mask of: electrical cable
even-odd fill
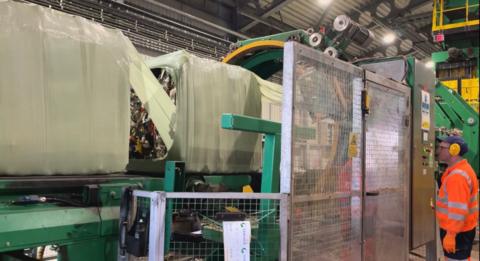
[[[33,204],[50,203],[59,203],[63,204],[67,206],[80,207],[88,207],[88,206],[80,202],[72,200],[59,198],[55,197],[51,197],[35,195],[25,195],[27,196],[22,196],[18,199],[10,202],[10,204],[15,205],[29,205]]]

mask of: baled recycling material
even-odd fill
[[[124,170],[128,160],[129,110],[130,81],[141,84],[155,84],[155,78],[148,70],[130,41],[118,30],[109,29],[88,20],[32,4],[0,0],[0,121],[2,125],[0,129],[0,175],[17,175],[88,174],[120,172]],[[153,106],[148,98],[152,96],[153,89],[161,89],[158,83],[152,87],[138,88],[138,92],[148,99],[148,106]],[[174,110],[173,104],[165,94],[167,101],[162,106]],[[163,138],[168,142],[168,134]],[[161,99],[161,95],[156,95],[157,99]]]
[[[0,86],[0,159],[0,175],[20,175],[89,174],[123,172],[128,161],[129,103],[130,86],[134,89],[155,125],[168,150],[167,159],[186,161],[187,171],[228,173],[260,170],[260,135],[220,129],[220,120],[222,112],[261,117],[261,100],[279,104],[281,97],[280,86],[260,79],[254,74],[242,68],[196,57],[185,52],[178,52],[151,60],[148,67],[129,40],[118,30],[109,29],[85,19],[35,5],[4,0],[0,0]],[[159,67],[169,67],[177,82],[177,107],[148,68],[154,68],[156,62]]]
[[[256,171],[260,169],[260,146],[261,136],[257,134],[221,129],[220,122],[222,113],[231,113],[261,118],[261,98],[278,103],[281,99],[281,86],[261,79],[253,73],[242,68],[195,56],[185,51],[178,51],[173,53],[150,59],[146,62],[151,69],[160,68],[165,69],[171,76],[177,89],[176,112],[176,130],[173,146],[166,157],[170,159],[180,159],[185,160],[187,171],[210,173],[215,172],[228,173]]]

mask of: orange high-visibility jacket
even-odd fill
[[[478,204],[478,181],[474,171],[467,161],[465,159],[458,162],[454,165],[446,169],[441,178],[441,186],[438,192],[438,198],[436,204],[436,215],[439,222],[439,226],[443,229],[450,232],[456,233],[468,231],[476,227],[479,215]]]

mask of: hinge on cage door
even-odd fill
[[[404,118],[404,125],[405,127],[409,127],[410,122],[410,118],[409,115],[405,115]]]
[[[406,113],[406,115],[404,115],[404,125],[407,129],[409,127],[410,123],[410,113]],[[410,100],[408,99],[406,99],[406,108],[408,112],[410,109]]]
[[[361,94],[361,98],[362,102],[361,105],[362,109],[362,113],[365,115],[369,114],[370,110],[370,99],[368,95],[368,93],[366,89],[363,89]]]

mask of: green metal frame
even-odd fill
[[[278,193],[280,188],[280,173],[279,169],[280,159],[280,151],[281,147],[280,142],[281,124],[276,122],[245,116],[230,114],[222,114],[221,123],[222,128],[226,129],[244,131],[256,133],[261,133],[265,135],[265,140],[263,148],[262,167],[261,193]],[[280,242],[279,228],[273,228],[268,225],[274,223],[271,219],[275,219],[275,215],[269,215],[266,219],[262,220],[259,224],[258,240],[261,245],[265,246],[264,252],[268,256],[276,256],[279,252],[279,247],[269,247],[268,241],[275,240]],[[260,210],[263,214],[270,210],[269,202],[261,199],[260,204]],[[266,234],[268,230],[270,234]]]
[[[71,176],[69,180],[59,177],[42,177],[51,183],[51,187],[38,188],[43,181],[32,182],[22,177],[17,178],[13,177],[0,179],[0,219],[3,223],[0,227],[0,261],[3,257],[12,258],[8,252],[47,245],[59,245],[59,253],[58,260],[67,260],[72,261],[79,260],[116,260],[117,253],[119,206],[123,187],[131,186],[149,190],[160,190],[163,186],[163,179],[158,178],[132,177],[124,175],[120,176],[107,177],[99,183],[92,182],[98,185],[98,196],[102,206],[82,207],[61,206],[57,204],[49,203],[25,205],[13,205],[9,203],[20,196],[33,194],[61,196],[70,193],[77,193],[81,197],[84,186],[75,187],[76,178]],[[31,179],[41,179],[36,176]]]
[[[262,172],[261,193],[274,193],[279,192],[280,178],[279,168],[280,158],[280,148],[281,150],[280,142],[281,124],[276,122],[264,120],[252,117],[230,114],[223,114],[221,120],[221,127],[225,129],[244,131],[256,133],[261,133],[265,135],[265,141],[263,149],[262,166]]]
[[[437,128],[443,128],[451,130],[455,128],[460,130],[463,132],[463,136],[469,147],[469,151],[464,156],[472,166],[472,167],[480,178],[479,136],[479,115],[471,106],[466,103],[460,95],[439,83],[436,87],[436,95],[437,97],[435,105],[436,118],[435,122]]]
[[[185,191],[185,163],[176,161],[167,161],[166,164],[165,172],[164,191],[167,192],[181,191]],[[168,253],[170,245],[170,239],[173,211],[173,204],[170,200],[166,205],[165,226],[165,238],[164,245],[165,253]]]
[[[479,47],[467,47],[469,48],[465,48],[461,49],[466,56],[470,56],[475,57],[477,61],[476,75],[477,79],[480,75],[480,66],[479,51]],[[441,52],[436,52],[432,53],[432,60],[435,64],[447,62],[448,58],[449,58],[448,51],[443,51]],[[447,79],[440,79],[443,80],[449,80]],[[463,43],[459,43],[460,46]]]
[[[244,131],[265,134],[265,141],[263,151],[261,193],[270,193],[279,192],[280,180],[279,166],[280,160],[280,142],[281,124],[276,122],[268,121],[252,117],[230,114],[222,114],[221,123],[222,128],[226,129]],[[164,191],[168,192],[177,191],[185,191],[185,184],[187,177],[185,170],[185,163],[174,161],[167,161],[165,165],[165,170]],[[240,184],[248,183],[251,179],[246,179],[245,175],[235,176],[214,176],[203,176],[210,183],[212,182],[217,184],[224,183],[229,187]],[[167,254],[169,250],[171,229],[173,210],[172,202],[168,202],[166,212],[165,236],[166,234],[164,249]],[[278,243],[279,241],[279,231],[272,232],[272,228],[268,227],[264,223],[272,223],[270,219],[259,223],[259,230],[271,231],[269,233],[277,233]],[[263,235],[260,232],[259,241],[268,247],[267,240],[272,240],[272,235]],[[278,248],[265,248],[264,251],[270,256],[275,256],[278,252]],[[261,206],[261,210],[269,210],[268,202],[260,202]],[[275,218],[275,215],[270,215],[271,218]]]
[[[238,65],[246,69],[256,73],[257,75],[263,79],[266,79],[278,71],[282,69],[283,63],[279,62],[283,59],[283,49],[274,49],[272,50],[262,51],[254,56],[254,57],[241,62]]]
[[[450,130],[457,129],[463,131],[463,136],[469,147],[469,152],[464,155],[480,178],[479,137],[479,115],[459,94],[440,83],[436,86],[435,119],[436,127]],[[480,77],[480,60],[478,42],[479,44],[478,33],[478,17],[476,26],[467,26],[459,28],[446,29],[440,32],[445,34],[444,50],[450,47],[455,47],[461,49],[466,56],[476,58],[476,78]],[[450,9],[456,11],[465,12],[465,16],[459,16],[453,20],[449,20],[444,13],[434,10],[434,18],[445,19],[439,24],[444,25],[467,23],[466,17],[467,13],[478,13],[479,7],[479,0],[450,0],[448,1],[440,1],[446,6],[437,6],[443,9]],[[447,63],[449,56],[447,51],[438,52],[432,53],[432,60],[436,66],[439,63]],[[442,80],[462,80],[460,79],[439,79]],[[436,34],[435,24],[432,29]],[[435,17],[436,12],[439,16]]]
[[[240,66],[253,72],[264,79],[268,79],[269,77],[283,68],[283,49],[274,48],[274,49],[259,50],[254,54],[244,59],[234,62],[234,64]],[[305,31],[300,29],[287,32],[240,41],[234,44],[235,48],[239,48],[259,41],[272,40],[284,42],[294,39],[302,44],[309,45],[309,34]],[[352,58],[347,54],[344,51],[350,43],[350,39],[334,39],[336,35],[332,34],[333,35],[323,35],[322,44],[314,49],[324,48],[331,46],[337,49],[337,51],[348,59]]]
[[[268,121],[252,117],[230,114],[222,114],[221,123],[222,128],[226,129],[251,132],[265,135],[265,141],[263,151],[261,193],[270,193],[279,192],[280,180],[279,166],[280,158],[280,142],[281,124],[276,122]],[[267,256],[277,257],[279,252],[279,247],[272,247],[268,242],[275,241],[280,242],[280,237],[279,228],[272,228],[271,225],[275,218],[275,214],[273,213],[259,222],[258,231],[258,242],[264,246],[263,251]],[[185,184],[187,177],[185,170],[185,162],[167,161],[165,165],[165,170],[164,191],[168,192],[175,191],[185,191]],[[165,253],[169,252],[173,208],[172,202],[168,202],[166,210],[165,231],[165,240],[164,245]],[[246,181],[243,174],[239,176],[204,176],[209,181],[213,181],[216,183],[233,182],[240,183]],[[211,237],[210,240],[221,242],[221,235],[210,231],[205,231],[207,238]],[[260,200],[260,209],[262,212],[270,210],[270,206],[268,200]],[[210,177],[214,178],[209,180]]]

